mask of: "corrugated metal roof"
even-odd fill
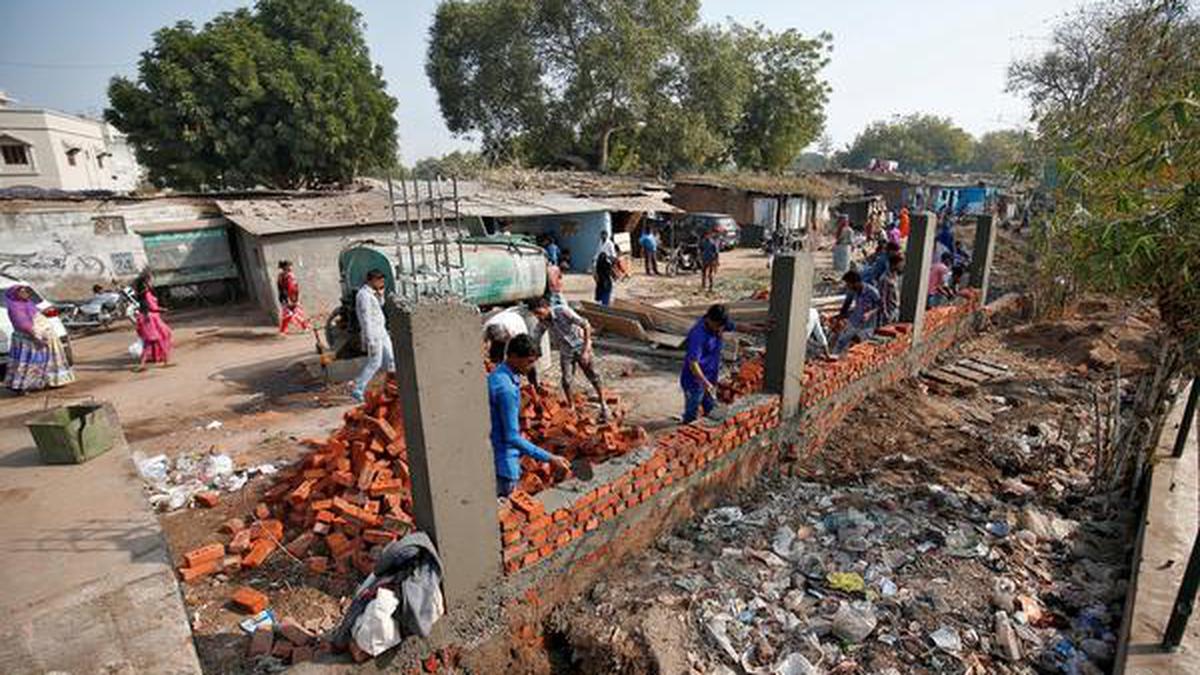
[[[572,214],[613,210],[611,206],[599,200],[575,197],[565,194],[542,192],[500,191],[483,188],[478,191],[464,196],[460,192],[459,210],[462,215],[484,217],[530,217]]]
[[[366,190],[357,192],[294,197],[236,199],[215,199],[224,216],[246,231],[257,236],[372,225],[391,224],[392,214],[386,191]],[[426,220],[437,212],[429,205],[422,205],[420,216]],[[403,204],[397,206],[397,219],[403,223],[406,219]],[[415,219],[417,215],[415,206],[409,208],[410,216]]]
[[[670,194],[664,192],[639,195],[620,196],[593,198],[593,200],[607,205],[610,210],[619,211],[672,213],[683,213],[684,210],[666,202]]]

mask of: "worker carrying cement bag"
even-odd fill
[[[410,635],[428,636],[434,624],[444,613],[444,601],[440,585],[443,566],[433,544],[425,533],[415,532],[387,545],[376,562],[374,572],[359,585],[349,608],[332,636],[332,644],[340,650],[349,647],[351,640],[362,651],[376,657]]]

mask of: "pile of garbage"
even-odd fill
[[[237,470],[233,460],[228,454],[218,453],[179,454],[172,459],[165,454],[148,456],[137,450],[132,457],[152,506],[159,511],[173,511],[195,503],[212,506],[204,502],[210,493],[237,492],[254,476],[270,476],[278,471],[272,463],[266,463]]]
[[[1112,660],[1126,584],[1123,530],[1117,519],[1079,523],[1035,504],[1024,496],[979,494],[946,485],[841,487],[781,477],[764,486],[754,510],[724,505],[661,541],[639,573],[594,591],[578,612],[623,624],[650,600],[686,611],[690,632],[687,654],[692,668],[709,673],[980,673],[1101,673]],[[1079,505],[1081,512],[1103,513],[1104,500],[1098,496]]]

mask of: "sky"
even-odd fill
[[[1006,65],[1012,60],[1044,49],[1054,21],[1083,0],[848,0],[839,2],[787,0],[702,0],[702,18],[707,22],[761,23],[775,30],[795,28],[808,35],[828,31],[835,37],[832,61],[823,73],[834,89],[827,107],[827,131],[838,149],[846,145],[870,122],[916,112],[948,116],[972,134],[1026,124],[1028,108],[1019,98],[1004,92]],[[0,88],[23,105],[98,116],[106,104],[107,81],[115,74],[134,76],[139,53],[151,46],[151,33],[184,18],[199,25],[221,12],[250,3],[245,0],[0,0]],[[409,164],[421,158],[476,146],[471,139],[456,138],[443,124],[434,92],[424,74],[424,55],[436,0],[351,0],[363,15],[372,58],[383,68],[389,91],[400,102],[397,111],[402,159]]]

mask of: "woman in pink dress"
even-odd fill
[[[162,318],[159,304],[153,290],[152,278],[148,270],[135,280],[135,290],[139,304],[137,316],[137,333],[143,344],[141,360],[136,370],[141,370],[149,363],[158,363],[165,367],[169,365],[170,353],[172,349],[172,330]]]

